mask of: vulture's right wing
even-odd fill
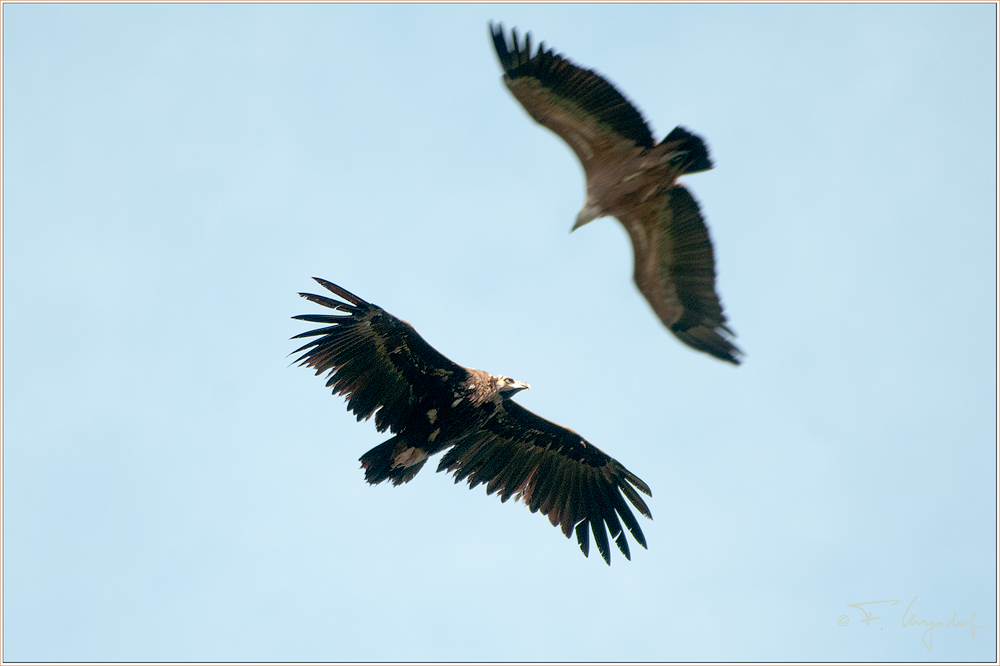
[[[440,386],[466,376],[466,370],[441,354],[426,342],[410,324],[395,317],[376,305],[369,303],[340,287],[320,278],[314,278],[320,285],[349,302],[343,302],[320,295],[301,293],[302,297],[323,306],[347,313],[343,315],[299,315],[292,318],[331,325],[296,335],[292,339],[319,336],[292,353],[305,352],[294,362],[315,368],[317,376],[329,371],[328,387],[332,387],[335,394],[349,396],[348,409],[357,415],[359,421],[370,417],[378,409],[375,419],[377,430],[398,432],[408,420],[411,411],[420,396],[427,394],[434,385]]]
[[[734,364],[739,364],[742,353],[729,339],[734,335],[725,325],[727,320],[715,287],[715,261],[711,240],[697,203],[685,187],[677,185],[666,190],[636,213],[645,219],[626,217],[622,220],[632,238],[635,255],[634,279],[637,285],[663,323],[682,341],[692,347]]]

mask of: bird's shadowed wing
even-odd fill
[[[663,323],[681,340],[689,346],[731,363],[739,364],[742,352],[729,341],[733,334],[725,325],[726,319],[715,285],[716,274],[712,243],[697,203],[685,187],[678,185],[666,190],[635,213],[622,219],[632,239],[635,256],[634,278],[637,285]]]
[[[611,564],[607,530],[629,560],[630,553],[622,522],[639,544],[646,548],[645,539],[636,519],[624,498],[623,493],[640,513],[651,518],[649,510],[635,488],[651,496],[648,486],[620,464],[571,430],[547,420],[507,399],[480,430],[460,439],[441,459],[438,470],[454,471],[456,482],[467,479],[471,487],[484,483],[488,494],[498,492],[503,502],[518,494],[533,512],[540,511],[568,537],[575,528],[580,548],[586,556],[589,552],[589,534],[591,529],[602,557]]]
[[[348,314],[340,315],[298,315],[294,319],[330,325],[297,335],[293,338],[317,337],[292,353],[305,352],[293,362],[315,368],[317,376],[329,371],[328,387],[333,387],[333,393],[348,396],[348,409],[357,415],[359,421],[374,416],[377,429],[398,432],[407,421],[418,397],[426,394],[431,384],[443,385],[454,377],[464,378],[467,371],[432,348],[408,323],[397,318],[378,307],[325,280],[314,278],[321,285],[347,302],[343,302],[324,296],[306,293],[299,294],[314,303]]]
[[[623,152],[630,152],[637,147],[648,149],[655,146],[651,131],[638,110],[611,84],[595,72],[577,67],[542,44],[532,57],[530,32],[523,43],[519,43],[516,29],[512,30],[513,46],[508,44],[502,25],[495,26],[491,23],[490,28],[499,60],[505,72],[505,83],[532,118],[554,132],[570,145],[589,174],[593,168]]]

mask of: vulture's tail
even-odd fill
[[[709,157],[707,146],[701,138],[682,127],[678,126],[673,129],[660,144],[677,143],[672,149],[686,152],[682,173],[695,173],[711,169],[714,165]]]
[[[362,466],[365,470],[365,480],[371,484],[377,484],[390,479],[394,486],[410,481],[422,468],[428,456],[427,452],[417,447],[410,446],[400,435],[396,435],[364,454],[360,459]]]

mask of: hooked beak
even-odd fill
[[[516,380],[514,383],[504,387],[502,391],[506,399],[523,390],[530,389],[530,384]]]
[[[571,229],[571,233],[577,229],[602,216],[603,212],[596,206],[589,204],[587,204],[580,210],[575,222]]]

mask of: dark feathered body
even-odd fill
[[[462,368],[447,377],[445,382],[435,380],[439,377],[424,377],[414,383],[416,398],[410,417],[403,422],[398,434],[361,458],[366,474],[366,480],[374,484],[389,479],[396,485],[410,480],[420,469],[428,457],[436,454],[452,445],[467,432],[478,429],[496,408],[502,399],[499,394],[497,378],[484,371],[468,368]]]
[[[738,365],[740,352],[730,341],[732,333],[725,325],[726,320],[715,286],[715,258],[706,225],[692,196],[676,181],[679,176],[713,168],[702,138],[678,126],[656,145],[651,132],[638,110],[611,84],[595,72],[577,67],[542,44],[533,54],[529,34],[522,45],[514,29],[510,45],[501,27],[491,26],[491,33],[507,86],[534,120],[553,131],[569,144],[586,170],[587,196],[573,229],[602,216],[614,216],[623,223],[632,241],[635,257],[634,281],[663,323],[687,345]]]
[[[413,479],[430,456],[447,449],[437,468],[454,472],[456,481],[467,480],[472,488],[484,482],[488,493],[499,492],[502,501],[519,495],[532,511],[540,511],[568,537],[575,530],[582,551],[587,555],[591,531],[602,557],[610,563],[608,531],[626,557],[631,556],[622,523],[644,548],[645,538],[625,499],[647,517],[651,514],[636,489],[650,495],[648,485],[575,432],[545,419],[520,406],[510,398],[528,384],[455,364],[435,350],[408,324],[332,283],[316,278],[319,283],[347,302],[313,294],[300,294],[311,301],[347,314],[339,315],[301,315],[295,318],[329,325],[294,337],[316,338],[298,349],[300,364],[315,368],[317,374],[329,373],[327,385],[348,398],[348,407],[360,420],[373,417],[378,431],[390,430],[395,435],[361,457],[367,482],[375,484],[390,479],[395,486]]]

